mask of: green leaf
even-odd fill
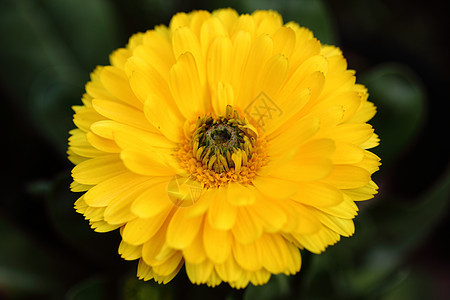
[[[66,297],[67,300],[105,300],[110,299],[115,296],[116,291],[113,289],[111,289],[111,283],[106,278],[100,277],[93,277],[85,280],[81,282],[74,286],[67,292]]]
[[[382,159],[384,166],[390,163],[411,143],[412,139],[416,136],[424,121],[425,93],[422,84],[415,73],[406,66],[395,63],[391,63],[378,66],[369,72],[358,77],[359,80],[367,86],[370,95],[368,99],[376,104],[378,113],[371,122],[374,126],[375,130],[379,135],[381,140],[380,145],[374,150]]]
[[[366,299],[370,297],[375,298],[385,295],[396,286],[401,284],[406,275],[402,270],[402,265],[408,257],[424,240],[443,217],[449,207],[450,187],[450,167],[445,174],[437,184],[422,196],[417,199],[410,199],[405,203],[392,198],[381,201],[374,207],[362,211],[355,221],[356,229],[355,237],[344,238],[337,245],[329,247],[322,255],[313,255],[309,269],[304,271],[308,275],[301,291],[303,296],[313,296],[317,298],[336,299]],[[324,284],[331,287],[327,290],[322,288]]]
[[[148,281],[138,280],[135,275],[131,275],[125,279],[122,289],[123,296],[123,300],[146,300],[148,299],[157,300],[174,299],[174,293],[173,289],[168,285],[164,285],[158,284],[153,281]]]
[[[411,300],[432,299],[436,299],[440,298],[436,294],[435,290],[436,290],[433,286],[433,280],[431,274],[428,274],[423,271],[414,269],[409,269],[411,270],[400,272],[399,276],[403,277],[402,279],[392,283],[384,293],[382,293],[383,296],[379,299],[388,300],[400,300],[407,299]]]
[[[289,296],[290,290],[290,283],[292,278],[282,274],[278,275],[273,275],[267,284],[261,286],[257,286],[249,285],[246,289],[244,295],[244,300],[251,300],[255,299],[262,300],[281,299],[285,299]]]
[[[64,271],[70,269],[73,275],[80,270],[53,250],[41,244],[35,239],[19,229],[2,215],[0,215],[0,235],[2,239],[0,250],[0,286],[3,294],[9,295],[14,298],[16,297],[35,296],[45,296],[49,298],[56,295],[60,295],[64,289],[65,283]]]
[[[117,23],[111,11],[109,2],[100,0],[64,1],[48,0],[42,1],[20,0],[5,0],[0,3],[0,36],[2,43],[0,50],[0,81],[12,102],[23,111],[26,117],[31,119],[36,127],[60,150],[61,156],[65,155],[66,143],[69,129],[73,127],[71,123],[72,116],[71,105],[81,103],[80,99],[83,92],[83,87],[95,65],[107,62],[108,55],[117,45]]]
[[[81,194],[71,192],[69,187],[71,182],[70,172],[66,171],[60,175],[51,183],[47,194],[46,201],[50,219],[55,230],[63,240],[87,258],[94,260],[98,264],[107,264],[115,261],[120,260],[117,250],[120,242],[120,237],[117,231],[104,234],[98,233],[91,229],[87,220],[81,215],[74,210],[74,203]]]
[[[115,14],[114,7],[111,2],[102,0],[42,0],[41,2],[47,16],[50,18],[49,23],[57,26],[57,32],[61,40],[67,45],[67,49],[75,59],[78,65],[85,70],[90,71],[97,65],[108,63],[108,56],[115,48],[126,46],[118,43],[122,32],[119,27]]]

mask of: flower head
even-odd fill
[[[120,228],[122,240],[118,251],[125,260],[139,260],[138,275],[141,279],[167,283],[184,267],[192,283],[215,286],[224,281],[237,288],[266,283],[272,274],[296,274],[301,268],[300,248],[319,254],[342,237],[354,234],[353,220],[358,210],[355,201],[371,199],[378,189],[370,177],[379,167],[379,158],[367,150],[378,144],[378,137],[367,122],[375,115],[375,106],[367,101],[368,95],[364,86],[355,83],[355,78],[338,48],[323,45],[306,29],[292,22],[284,24],[280,15],[272,11],[258,11],[250,15],[238,15],[233,9],[221,9],[211,13],[204,11],[175,14],[168,27],[159,25],[153,30],[133,35],[126,48],[117,49],[110,57],[111,65],[96,68],[86,86],[83,105],[74,107],[74,129],[69,140],[69,158],[74,163],[72,191],[85,193],[75,203],[76,210],[85,216],[96,231],[105,232]]]

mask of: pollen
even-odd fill
[[[191,174],[192,178],[201,183],[204,188],[217,188],[225,185],[231,182],[238,182],[245,185],[250,184],[257,174],[258,169],[267,164],[268,158],[265,151],[267,143],[260,129],[254,126],[244,117],[239,112],[228,105],[226,109],[225,116],[214,117],[210,115],[200,116],[192,127],[194,129],[184,133],[183,140],[176,154],[182,168]]]

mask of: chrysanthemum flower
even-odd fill
[[[378,189],[371,176],[379,167],[379,158],[367,150],[378,144],[378,137],[367,122],[375,115],[375,106],[367,101],[368,95],[364,86],[355,83],[354,71],[349,70],[339,48],[322,45],[310,31],[292,22],[284,24],[280,15],[273,11],[258,11],[252,14],[238,15],[233,9],[221,9],[211,13],[204,11],[175,14],[168,27],[159,25],[153,30],[133,35],[126,47],[116,50],[110,57],[111,65],[97,68],[92,74],[80,106],[75,106],[74,124],[78,127],[70,132],[69,157],[74,164],[72,191],[85,193],[75,203],[76,211],[83,214],[97,233],[120,229],[122,239],[118,252],[126,260],[139,260],[137,273],[140,279],[168,283],[183,266],[192,283],[215,286],[224,281],[237,288],[266,283],[272,274],[296,274],[301,268],[300,248],[319,254],[328,246],[354,233],[353,220],[358,210],[355,201],[371,199]]]

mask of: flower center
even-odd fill
[[[206,115],[198,118],[192,133],[185,132],[185,139],[177,154],[182,167],[207,188],[214,187],[218,187],[232,181],[237,181],[242,183],[249,184],[256,175],[256,170],[266,163],[267,158],[264,151],[265,145],[265,139],[261,137],[261,133],[245,118],[241,117],[238,111],[233,109],[231,106],[227,106],[225,116],[220,116],[215,118]]]
[[[238,112],[233,110],[231,106],[227,106],[226,115],[215,119],[209,116],[197,119],[197,128],[192,137],[194,155],[205,167],[218,173],[228,172],[232,168],[236,170],[243,166],[247,166],[247,161],[251,158],[252,150],[254,146],[258,135],[257,130],[244,119],[240,117]]]
[[[220,124],[219,125],[213,126],[206,132],[206,138],[211,145],[218,146],[229,147],[234,144],[236,144],[236,128],[233,127],[228,125]]]

